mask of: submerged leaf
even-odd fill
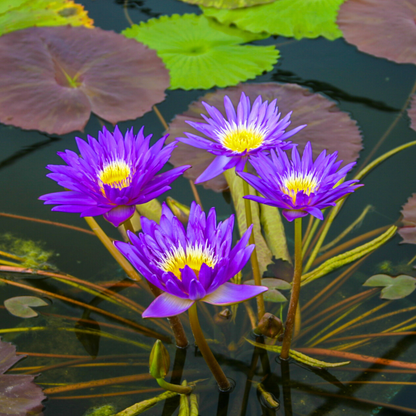
[[[396,277],[393,277],[383,274],[371,276],[362,286],[377,287],[384,287],[381,292],[380,298],[392,300],[397,299],[401,299],[407,296],[413,292],[416,288],[416,280],[414,277],[406,275],[400,275]]]
[[[204,14],[210,17],[214,17],[223,24],[234,24],[241,29],[257,33],[266,32],[270,34],[294,37],[297,39],[306,38],[315,38],[322,35],[328,39],[333,40],[342,36],[341,32],[336,24],[336,19],[339,6],[346,0],[279,0],[269,4],[259,5],[255,7],[232,10],[219,10],[215,8],[208,8],[202,7]]]
[[[403,227],[399,228],[398,232],[403,239],[402,243],[416,244],[416,194],[413,194],[408,200],[406,204],[403,207],[402,213],[403,217],[402,224],[403,222]]]
[[[351,362],[349,361],[338,363],[329,363],[318,360],[313,358],[294,350],[289,350],[289,357],[294,359],[299,362],[315,367],[322,368],[333,368],[347,365]],[[275,352],[279,354],[281,353],[282,346],[274,345],[268,345],[261,343],[259,343],[246,339],[246,341],[255,346],[264,349],[268,351]]]
[[[232,9],[239,8],[248,7],[261,4],[268,3],[275,1],[276,0],[180,0],[188,3],[201,5],[207,7],[212,7],[222,9]]]
[[[30,28],[7,34],[0,38],[0,121],[4,123],[27,129],[35,129],[54,134],[63,134],[76,130],[82,130],[87,122],[91,112],[112,123],[139,117],[151,109],[154,104],[163,100],[165,96],[164,91],[169,86],[169,75],[162,62],[155,52],[136,42],[116,33],[99,29],[66,26],[56,27]]]
[[[53,1],[47,0],[2,0],[0,3],[0,36],[6,33],[31,27],[52,26],[62,26],[66,25],[77,26],[93,27],[93,20],[89,18],[87,13],[82,5],[78,4],[71,0],[57,0]]]
[[[42,299],[34,296],[21,296],[10,298],[4,301],[4,305],[8,312],[17,317],[24,318],[30,318],[38,316],[38,313],[31,307],[39,307],[48,305],[49,304]]]
[[[348,0],[341,6],[338,17],[338,24],[347,42],[353,44],[361,51],[399,63],[411,63],[416,64],[416,29],[415,20],[416,0],[405,1],[389,0]]]
[[[41,389],[33,381],[35,376],[27,375],[3,374],[25,356],[16,356],[16,348],[11,344],[0,340],[0,414],[12,416],[42,415],[43,405],[40,403],[46,398]]]
[[[208,89],[214,86],[224,87],[237,84],[248,79],[252,79],[266,71],[271,71],[279,56],[279,52],[272,46],[264,46],[242,45],[240,44],[263,38],[263,35],[257,35],[234,28],[221,25],[213,20],[201,15],[187,14],[183,15],[163,16],[128,28],[122,32],[126,37],[135,39],[156,50],[170,71],[171,81],[170,89]]]
[[[308,126],[296,134],[296,141],[299,145],[298,149],[302,150],[307,142],[311,141],[315,158],[326,148],[328,153],[338,152],[339,157],[343,162],[342,166],[357,160],[359,153],[362,148],[362,139],[356,122],[350,118],[348,113],[340,111],[334,102],[318,94],[313,94],[307,89],[294,84],[264,83],[252,83],[224,89],[209,93],[189,105],[187,111],[175,117],[169,127],[170,136],[167,141],[172,142],[178,137],[184,137],[184,131],[207,138],[187,124],[187,120],[194,122],[203,122],[201,114],[208,115],[202,104],[202,100],[215,107],[225,116],[223,101],[225,95],[229,96],[234,105],[237,106],[242,92],[249,96],[252,103],[260,94],[264,100],[277,99],[277,105],[283,116],[292,111],[291,120],[294,127],[305,124]],[[175,166],[181,166],[185,164],[191,164],[192,168],[187,170],[184,175],[188,178],[194,180],[204,171],[213,160],[215,156],[205,150],[196,148],[179,142],[169,161]],[[219,175],[215,178],[203,183],[204,187],[214,190],[218,192],[227,189],[227,184],[223,175]]]

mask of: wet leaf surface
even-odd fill
[[[15,375],[3,374],[24,357],[22,356],[16,356],[16,349],[14,345],[0,340],[0,414],[11,416],[42,415],[43,405],[40,403],[46,398],[41,389],[33,381],[35,376],[27,375]]]
[[[358,159],[359,153],[362,148],[362,138],[356,122],[345,112],[340,111],[334,102],[318,94],[313,94],[307,89],[294,84],[264,83],[253,83],[232,87],[206,94],[197,101],[191,103],[186,112],[175,117],[168,127],[170,135],[167,141],[171,142],[178,137],[184,137],[184,131],[205,137],[201,133],[190,127],[185,121],[204,122],[200,114],[208,115],[202,104],[202,100],[214,106],[225,116],[223,101],[224,96],[228,95],[235,106],[238,104],[242,91],[246,92],[252,103],[259,94],[270,102],[277,97],[277,104],[284,117],[288,112],[293,111],[291,118],[292,122],[291,128],[307,123],[307,127],[303,129],[293,137],[293,141],[298,144],[301,151],[307,142],[311,140],[315,158],[325,149],[331,153],[338,151],[339,159],[343,160],[342,166]],[[194,180],[203,172],[214,159],[214,155],[203,150],[179,142],[169,161],[175,166],[181,166],[188,163],[193,166],[184,173],[185,177]],[[220,175],[213,179],[203,183],[204,187],[214,190],[218,192],[228,188],[224,176]]]
[[[416,0],[396,1],[398,0],[347,0],[340,8],[337,22],[347,42],[354,44],[359,50],[369,54],[388,59],[398,63],[411,63],[416,64],[416,27],[415,22],[416,4]]]
[[[247,7],[268,3],[275,1],[276,0],[180,0],[187,3],[201,5],[207,7],[212,7],[222,9],[231,9]]]
[[[346,0],[280,0],[267,4],[259,5],[255,7],[231,10],[220,10],[212,7],[208,8],[202,7],[204,14],[210,17],[214,17],[223,24],[234,24],[241,29],[257,33],[266,32],[270,34],[294,37],[297,39],[306,38],[315,38],[322,35],[328,39],[333,40],[342,36],[341,32],[336,24],[336,19],[339,6]]]
[[[281,279],[269,278],[263,278],[261,281],[261,285],[268,287],[270,289],[266,292],[262,294],[265,301],[268,301],[278,303],[287,302],[287,298],[279,290],[289,290],[292,288],[291,284],[286,281]],[[249,280],[244,282],[244,284],[255,285],[254,280]]]
[[[70,0],[56,0],[52,2],[49,0],[2,0],[0,4],[0,36],[6,33],[30,27],[51,26],[62,26],[67,25],[78,26],[93,27],[93,20],[88,17],[87,11],[85,11],[83,6]]]
[[[379,287],[384,287],[381,292],[380,298],[390,300],[401,299],[411,294],[416,288],[416,280],[414,277],[406,275],[400,275],[396,277],[392,277],[388,275],[382,274],[371,276],[362,286]]]
[[[170,72],[171,80],[171,89],[208,89],[214,86],[224,87],[237,84],[248,79],[252,79],[266,71],[271,71],[279,56],[279,52],[272,46],[241,45],[267,36],[247,32],[234,27],[224,26],[202,15],[187,14],[183,15],[163,16],[128,28],[122,32],[127,38],[133,38],[155,50],[165,63]]]
[[[16,297],[10,298],[4,301],[4,305],[8,311],[8,312],[17,317],[24,318],[30,318],[38,316],[38,313],[32,308],[35,307],[47,306],[49,304],[42,299],[34,296],[20,296]]]
[[[402,243],[416,244],[416,194],[413,194],[408,200],[404,206],[401,212],[403,216],[402,224],[403,222],[403,227],[399,228],[398,232],[403,239]]]
[[[0,121],[25,129],[36,129],[52,134],[63,134],[76,130],[83,130],[92,112],[114,124],[120,121],[134,119],[151,110],[152,105],[163,100],[165,96],[164,91],[169,85],[169,75],[160,58],[145,46],[116,33],[99,29],[66,26],[60,27],[31,28],[3,35],[0,40]]]

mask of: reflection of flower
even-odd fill
[[[207,217],[198,204],[192,203],[188,224],[186,232],[180,221],[172,213],[164,203],[160,224],[142,217],[142,232],[137,236],[129,231],[129,237],[132,244],[115,242],[116,247],[137,269],[150,282],[165,292],[156,298],[143,314],[146,318],[174,316],[187,310],[198,300],[218,305],[226,305],[247,300],[267,290],[267,287],[257,286],[239,285],[227,282],[243,268],[254,249],[254,245],[246,246],[252,229],[247,230],[235,247],[231,250],[234,216],[216,225],[216,210],[212,208]]]
[[[267,101],[263,102],[261,96],[257,97],[251,109],[250,100],[243,91],[236,112],[229,96],[224,96],[224,105],[227,121],[222,115],[218,109],[204,102],[202,103],[207,111],[211,118],[201,114],[207,123],[187,122],[190,126],[214,140],[214,142],[186,132],[187,138],[177,138],[177,140],[195,147],[204,149],[216,155],[215,159],[194,183],[199,183],[212,179],[226,170],[235,167],[237,171],[242,171],[249,156],[278,147],[287,150],[294,146],[291,142],[284,141],[293,135],[305,126],[300,126],[288,132],[284,131],[290,124],[290,113],[280,120],[280,114],[276,105],[277,100],[273,100],[269,105]]]
[[[277,152],[271,151],[271,158],[261,153],[250,160],[259,177],[244,172],[239,175],[265,197],[251,196],[244,197],[261,203],[282,208],[282,213],[289,222],[296,218],[306,216],[308,213],[318,218],[323,219],[322,209],[335,205],[338,200],[362,185],[354,185],[359,180],[351,180],[339,183],[356,163],[351,163],[336,171],[343,161],[336,161],[337,152],[327,156],[324,150],[313,163],[311,145],[308,141],[301,159],[296,148],[292,148],[292,160],[289,160],[285,152],[278,148]]]
[[[68,165],[50,165],[46,167],[52,171],[48,176],[69,191],[52,193],[39,197],[47,204],[58,204],[52,211],[75,212],[81,213],[81,217],[102,215],[116,227],[132,216],[136,205],[148,202],[171,188],[168,186],[190,166],[184,166],[156,175],[169,159],[173,150],[176,146],[172,143],[162,148],[167,136],[163,137],[149,148],[151,135],[144,137],[142,128],[136,137],[132,129],[127,132],[124,138],[117,126],[112,134],[104,127],[97,140],[88,135],[88,144],[77,136],[76,140],[81,156],[69,150],[63,153],[58,153]]]

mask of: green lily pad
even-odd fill
[[[264,38],[264,35],[249,33],[233,27],[224,26],[213,20],[200,15],[187,14],[183,15],[163,16],[128,28],[122,32],[127,38],[133,38],[155,50],[170,71],[171,81],[170,89],[208,89],[214,86],[224,87],[237,84],[248,79],[252,79],[266,71],[271,71],[279,56],[279,52],[272,46],[264,46],[242,45],[241,44]]]
[[[280,35],[288,37],[295,37],[296,39],[307,38],[315,38],[319,36],[332,40],[342,37],[342,33],[336,24],[336,20],[339,7],[346,0],[280,0],[269,4],[259,5],[254,7],[234,10],[221,10],[214,8],[201,7],[206,16],[213,17],[223,24],[234,24],[241,29],[256,33],[266,32],[270,34]]]
[[[220,9],[231,9],[248,7],[272,2],[276,0],[181,0],[181,1],[192,4],[196,4],[201,5],[207,7],[212,7]]]
[[[392,277],[388,275],[380,274],[370,277],[362,286],[379,287],[385,286],[384,287],[381,292],[381,298],[386,299],[392,300],[397,299],[401,299],[407,296],[413,292],[416,288],[416,280],[414,277],[406,275],[400,275],[396,277]]]
[[[263,278],[261,281],[261,285],[270,288],[267,292],[263,293],[263,297],[265,301],[268,301],[278,303],[288,302],[286,298],[279,290],[289,290],[292,288],[291,284],[286,281],[281,279],[271,278]],[[255,280],[249,280],[244,282],[244,284],[255,285]]]
[[[17,297],[10,298],[4,301],[4,305],[7,310],[13,315],[17,317],[24,318],[30,318],[38,316],[38,313],[31,307],[39,307],[48,305],[48,303],[41,299],[37,297],[33,296],[21,296]]]
[[[77,4],[70,0],[56,0],[52,2],[49,0],[2,0],[0,3],[0,36],[6,33],[30,27],[38,26],[62,26],[66,25],[77,26],[93,27],[93,20],[89,18],[87,13],[82,5]]]

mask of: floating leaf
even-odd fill
[[[369,54],[388,59],[398,63],[411,63],[416,64],[416,35],[415,16],[416,4],[415,0],[406,1],[388,0],[348,0],[341,6],[338,17],[338,24],[347,42],[357,46],[358,49]]]
[[[322,368],[333,368],[347,365],[351,362],[349,361],[338,363],[329,363],[318,360],[310,357],[297,351],[293,350],[289,350],[289,357],[294,359],[299,362],[315,367]],[[268,351],[275,352],[279,354],[281,353],[282,346],[274,345],[268,345],[261,343],[259,343],[246,339],[246,341],[255,346],[264,349]]]
[[[407,296],[413,292],[416,288],[416,280],[414,277],[406,275],[400,275],[396,277],[392,277],[388,275],[382,274],[371,276],[362,286],[377,287],[384,287],[381,292],[380,298],[392,300],[397,299],[401,299]]]
[[[339,6],[346,0],[280,0],[269,4],[260,5],[250,8],[231,10],[219,10],[215,8],[211,8],[201,7],[205,15],[215,18],[223,24],[234,24],[241,29],[256,33],[266,32],[270,34],[280,35],[288,37],[295,37],[296,39],[307,38],[315,38],[322,35],[328,39],[333,40],[342,36],[341,32],[336,24],[336,19]]]
[[[236,213],[236,217],[241,237],[247,229],[245,210],[245,203],[243,197],[244,194],[243,189],[243,180],[235,174],[235,169],[230,169],[224,173],[227,180],[231,193]],[[256,249],[260,272],[261,274],[267,269],[267,265],[272,262],[272,254],[262,234],[259,217],[259,204],[254,201],[250,201],[252,214],[254,238],[256,246]],[[250,193],[255,195],[255,190],[249,185]]]
[[[403,220],[402,220],[404,227],[399,228],[398,232],[403,239],[402,243],[416,244],[416,194],[413,194],[408,200],[406,204],[403,206],[403,210],[401,212],[403,216]]]
[[[212,7],[222,9],[231,9],[248,7],[261,4],[268,3],[275,1],[276,0],[180,0],[188,3],[201,5],[207,7]]]
[[[293,279],[294,269],[293,265],[288,261],[281,259],[277,259],[273,257],[273,263],[269,264],[266,271],[265,276],[269,276],[271,277],[280,279],[290,283]]]
[[[278,290],[289,290],[292,288],[291,284],[284,280],[272,278],[263,278],[261,281],[261,285],[270,288],[267,292],[263,293],[263,297],[265,301],[269,301],[278,303],[281,302],[287,302],[286,297]],[[255,280],[249,280],[244,282],[244,284],[255,285]]]
[[[184,137],[184,131],[205,137],[186,123],[185,121],[204,122],[200,114],[208,115],[202,104],[202,100],[214,106],[225,116],[223,101],[224,96],[228,95],[236,107],[238,103],[243,90],[253,102],[258,95],[270,101],[277,98],[277,104],[283,116],[293,110],[291,118],[294,127],[304,124],[308,126],[296,134],[296,141],[299,145],[299,149],[303,149],[307,141],[311,141],[316,158],[325,148],[329,154],[338,151],[339,158],[343,160],[343,165],[357,160],[359,153],[362,148],[362,139],[356,123],[346,112],[339,111],[335,103],[319,94],[313,94],[307,89],[294,84],[264,83],[252,83],[229,88],[206,94],[197,101],[190,104],[186,112],[177,116],[169,126],[170,135],[167,141],[172,142],[178,137]],[[209,152],[179,142],[169,162],[176,166],[191,164],[192,168],[187,170],[184,175],[188,178],[194,180],[204,171],[213,160],[215,156]],[[215,178],[203,183],[204,187],[219,191],[227,189],[227,184],[223,175],[219,175]]]
[[[17,297],[10,298],[4,301],[4,305],[8,312],[15,316],[22,318],[30,318],[38,316],[38,313],[31,307],[39,307],[48,305],[49,304],[42,299],[34,296],[21,296]]]
[[[168,72],[154,51],[148,50],[145,46],[116,33],[97,29],[65,26],[57,27],[30,28],[10,33],[0,37],[0,122],[27,129],[35,129],[54,134],[63,134],[75,130],[82,130],[87,122],[92,111],[100,117],[113,123],[139,117],[151,109],[154,104],[163,100],[165,96],[164,91],[169,85]]]
[[[89,18],[87,13],[82,5],[74,3],[72,0],[57,0],[53,1],[47,0],[2,0],[0,4],[0,36],[6,33],[31,27],[50,26],[62,26],[67,25],[78,26],[93,27],[93,20]]]
[[[183,15],[163,16],[128,28],[122,32],[126,37],[135,39],[156,50],[170,71],[171,79],[171,89],[208,89],[214,86],[224,87],[237,84],[248,79],[252,79],[266,71],[271,71],[279,56],[279,52],[272,46],[264,46],[242,45],[241,44],[265,37],[222,25],[202,15],[187,14]]]
[[[16,356],[16,348],[10,343],[4,342],[0,340],[0,415],[16,416],[37,415],[42,415],[42,411],[43,407],[41,403],[46,398],[41,389],[33,381],[35,376],[27,375],[15,375],[3,374],[25,356]]]

